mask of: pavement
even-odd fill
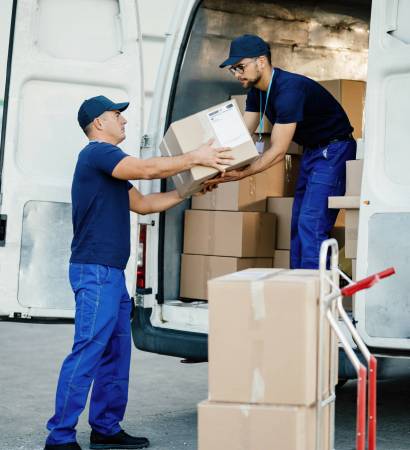
[[[42,450],[47,433],[45,423],[53,413],[54,393],[61,363],[70,350],[73,333],[73,324],[39,324],[27,322],[0,322],[0,388],[1,392],[0,415],[0,450]],[[152,448],[158,450],[197,450],[196,404],[207,397],[207,364],[181,364],[180,359],[141,352],[134,349],[132,357],[128,408],[122,426],[128,433],[149,437]],[[410,399],[410,380],[381,382],[379,386],[378,450],[408,450],[410,446],[410,410],[407,406]],[[349,382],[338,393],[336,416],[336,450],[350,450],[354,449],[356,382]],[[78,425],[78,441],[84,449],[88,449],[89,427],[87,421],[87,411],[83,412]]]

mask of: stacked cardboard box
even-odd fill
[[[268,448],[286,450],[315,450],[317,386],[319,271],[304,270],[250,269],[209,281],[209,400],[199,405],[199,450],[230,450]],[[331,386],[336,383],[336,370],[332,373],[333,365],[330,358],[330,328],[325,324],[324,376],[323,395],[328,395]],[[329,449],[329,412],[325,409],[325,419],[323,429],[323,449]],[[235,310],[234,320],[225,320]]]

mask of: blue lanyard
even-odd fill
[[[262,113],[262,91],[260,91],[260,113],[259,132],[259,141],[263,140],[262,139],[263,124],[264,120],[264,116],[266,112],[267,105],[270,92],[273,79],[274,72],[273,68],[269,86],[267,92],[264,110]]]

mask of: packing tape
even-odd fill
[[[214,255],[215,253],[216,239],[215,240],[216,230],[216,214],[218,214],[219,213],[215,211],[208,211],[208,219],[209,217],[208,224],[207,244],[208,254],[210,255]]]
[[[251,420],[251,405],[246,404],[242,404],[239,406],[240,416],[240,439],[239,446],[238,450],[253,450],[252,445]],[[233,404],[232,407],[236,407]]]
[[[249,193],[250,197],[255,197],[256,195],[256,177],[252,175],[248,178],[249,188]]]
[[[217,188],[209,193],[210,199],[211,208],[214,209],[216,209],[217,199]]]
[[[252,380],[251,397],[251,403],[255,403],[264,401],[265,395],[265,382],[261,372],[259,368],[258,367],[254,369],[253,374]]]
[[[211,277],[212,264],[211,257],[209,257],[205,256],[205,275],[204,273],[205,281],[205,285],[206,299],[208,299],[208,288],[207,290],[208,282]]]
[[[265,294],[264,293],[264,280],[252,281],[250,288],[251,290],[251,301],[253,313],[253,318],[255,321],[262,320],[266,317]]]

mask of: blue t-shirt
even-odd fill
[[[72,215],[74,236],[71,247],[72,252],[70,262],[79,263],[101,264],[124,269],[129,258],[130,252],[130,228],[129,189],[133,187],[129,182],[112,177],[112,171],[121,160],[128,155],[119,148],[109,143],[92,141],[80,152],[74,174],[71,193],[72,197]]]
[[[304,76],[275,68],[270,93],[266,110],[266,115],[272,124],[297,123],[293,141],[306,147],[316,147],[318,143],[327,141],[333,138],[349,135],[353,129],[345,112],[342,107],[332,95],[318,83]],[[262,111],[264,110],[266,99],[266,92],[251,88],[247,96],[246,111],[255,112],[260,112],[260,92],[262,92]]]

